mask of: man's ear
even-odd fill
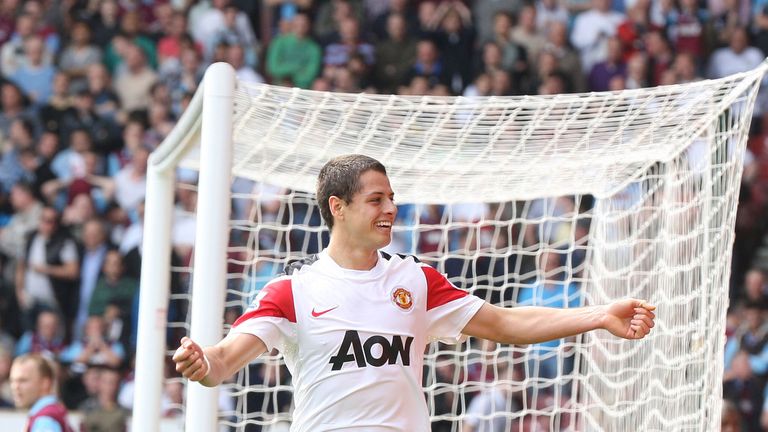
[[[53,393],[55,384],[52,378],[43,378],[42,389],[43,387],[43,395],[47,395]]]
[[[332,216],[336,219],[343,220],[344,216],[344,208],[346,204],[343,199],[336,196],[330,196],[329,199],[329,206]]]

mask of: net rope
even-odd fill
[[[530,304],[559,307],[599,304],[627,296],[644,298],[658,305],[657,328],[643,341],[624,341],[600,331],[573,338],[530,346],[501,345],[471,338],[463,345],[430,344],[425,349],[424,391],[434,431],[459,431],[464,424],[495,424],[507,430],[714,430],[719,427],[725,311],[734,220],[748,127],[762,70],[718,80],[625,92],[534,97],[448,98],[337,94],[238,83],[236,94],[233,198],[225,321],[231,323],[269,279],[279,273],[286,261],[321,251],[328,239],[313,197],[317,172],[330,157],[361,152],[381,160],[387,167],[400,208],[390,252],[412,254],[441,271],[456,285],[492,303],[510,307]],[[278,352],[262,356],[222,387],[221,426],[239,431],[265,425],[275,429],[291,420],[292,381]],[[176,318],[169,325],[172,332],[188,330],[189,287],[193,272],[188,259],[177,265],[170,309]],[[192,148],[182,162],[185,172],[199,168],[198,151]],[[180,181],[178,188],[196,194],[194,181]]]

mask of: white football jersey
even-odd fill
[[[393,256],[381,252],[376,266],[368,271],[343,269],[324,252],[314,257],[289,267],[286,275],[271,281],[258,295],[250,307],[233,325],[230,334],[244,333],[258,336],[270,350],[276,348],[282,352],[293,378],[294,396],[293,431],[365,430],[370,431],[430,431],[429,419],[421,384],[424,346],[433,339],[456,344],[461,339],[461,331],[485,302],[457,288],[433,268],[418,262],[413,257]]]

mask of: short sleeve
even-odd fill
[[[237,319],[233,325],[229,334],[237,334],[242,333],[249,334],[259,337],[265,344],[268,350],[275,348],[284,352],[285,344],[295,339],[296,335],[295,327],[296,321],[291,281],[289,277],[283,277],[275,280],[266,285],[258,294],[244,314]]]
[[[488,409],[489,403],[488,399],[489,397],[488,391],[483,391],[471,400],[466,412],[465,419],[466,423],[476,428],[480,423],[482,417],[490,414],[493,412]]]
[[[459,343],[462,339],[462,330],[485,302],[481,299],[473,296],[455,286],[443,275],[431,267],[423,265],[422,269],[425,275],[427,284],[427,309],[428,339],[433,340],[438,340],[448,343]]]
[[[60,424],[52,418],[47,416],[42,416],[37,418],[36,418],[31,428],[31,432],[63,432]]]
[[[76,262],[79,260],[77,248],[76,244],[72,241],[67,241],[62,249],[60,257],[62,262],[67,263]]]
[[[76,341],[64,348],[59,355],[59,360],[64,363],[70,363],[74,362],[76,358],[80,356],[84,348],[82,341]]]

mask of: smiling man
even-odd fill
[[[393,192],[383,164],[364,155],[347,155],[332,159],[322,169],[318,177],[317,196],[322,216],[331,231],[330,243],[324,252],[288,266],[284,275],[270,282],[233,326],[228,336],[213,347],[203,348],[185,336],[174,355],[177,370],[187,378],[214,387],[261,354],[276,348],[282,352],[293,377],[295,404],[291,431],[323,431],[349,429],[372,431],[429,431],[429,417],[421,386],[424,346],[433,340],[457,343],[463,334],[509,344],[531,344],[565,337],[596,329],[603,329],[626,339],[642,339],[654,325],[654,307],[635,299],[620,300],[609,305],[567,309],[534,307],[498,308],[453,286],[442,274],[411,256],[391,255],[379,251],[391,241],[392,229],[397,213]]]

